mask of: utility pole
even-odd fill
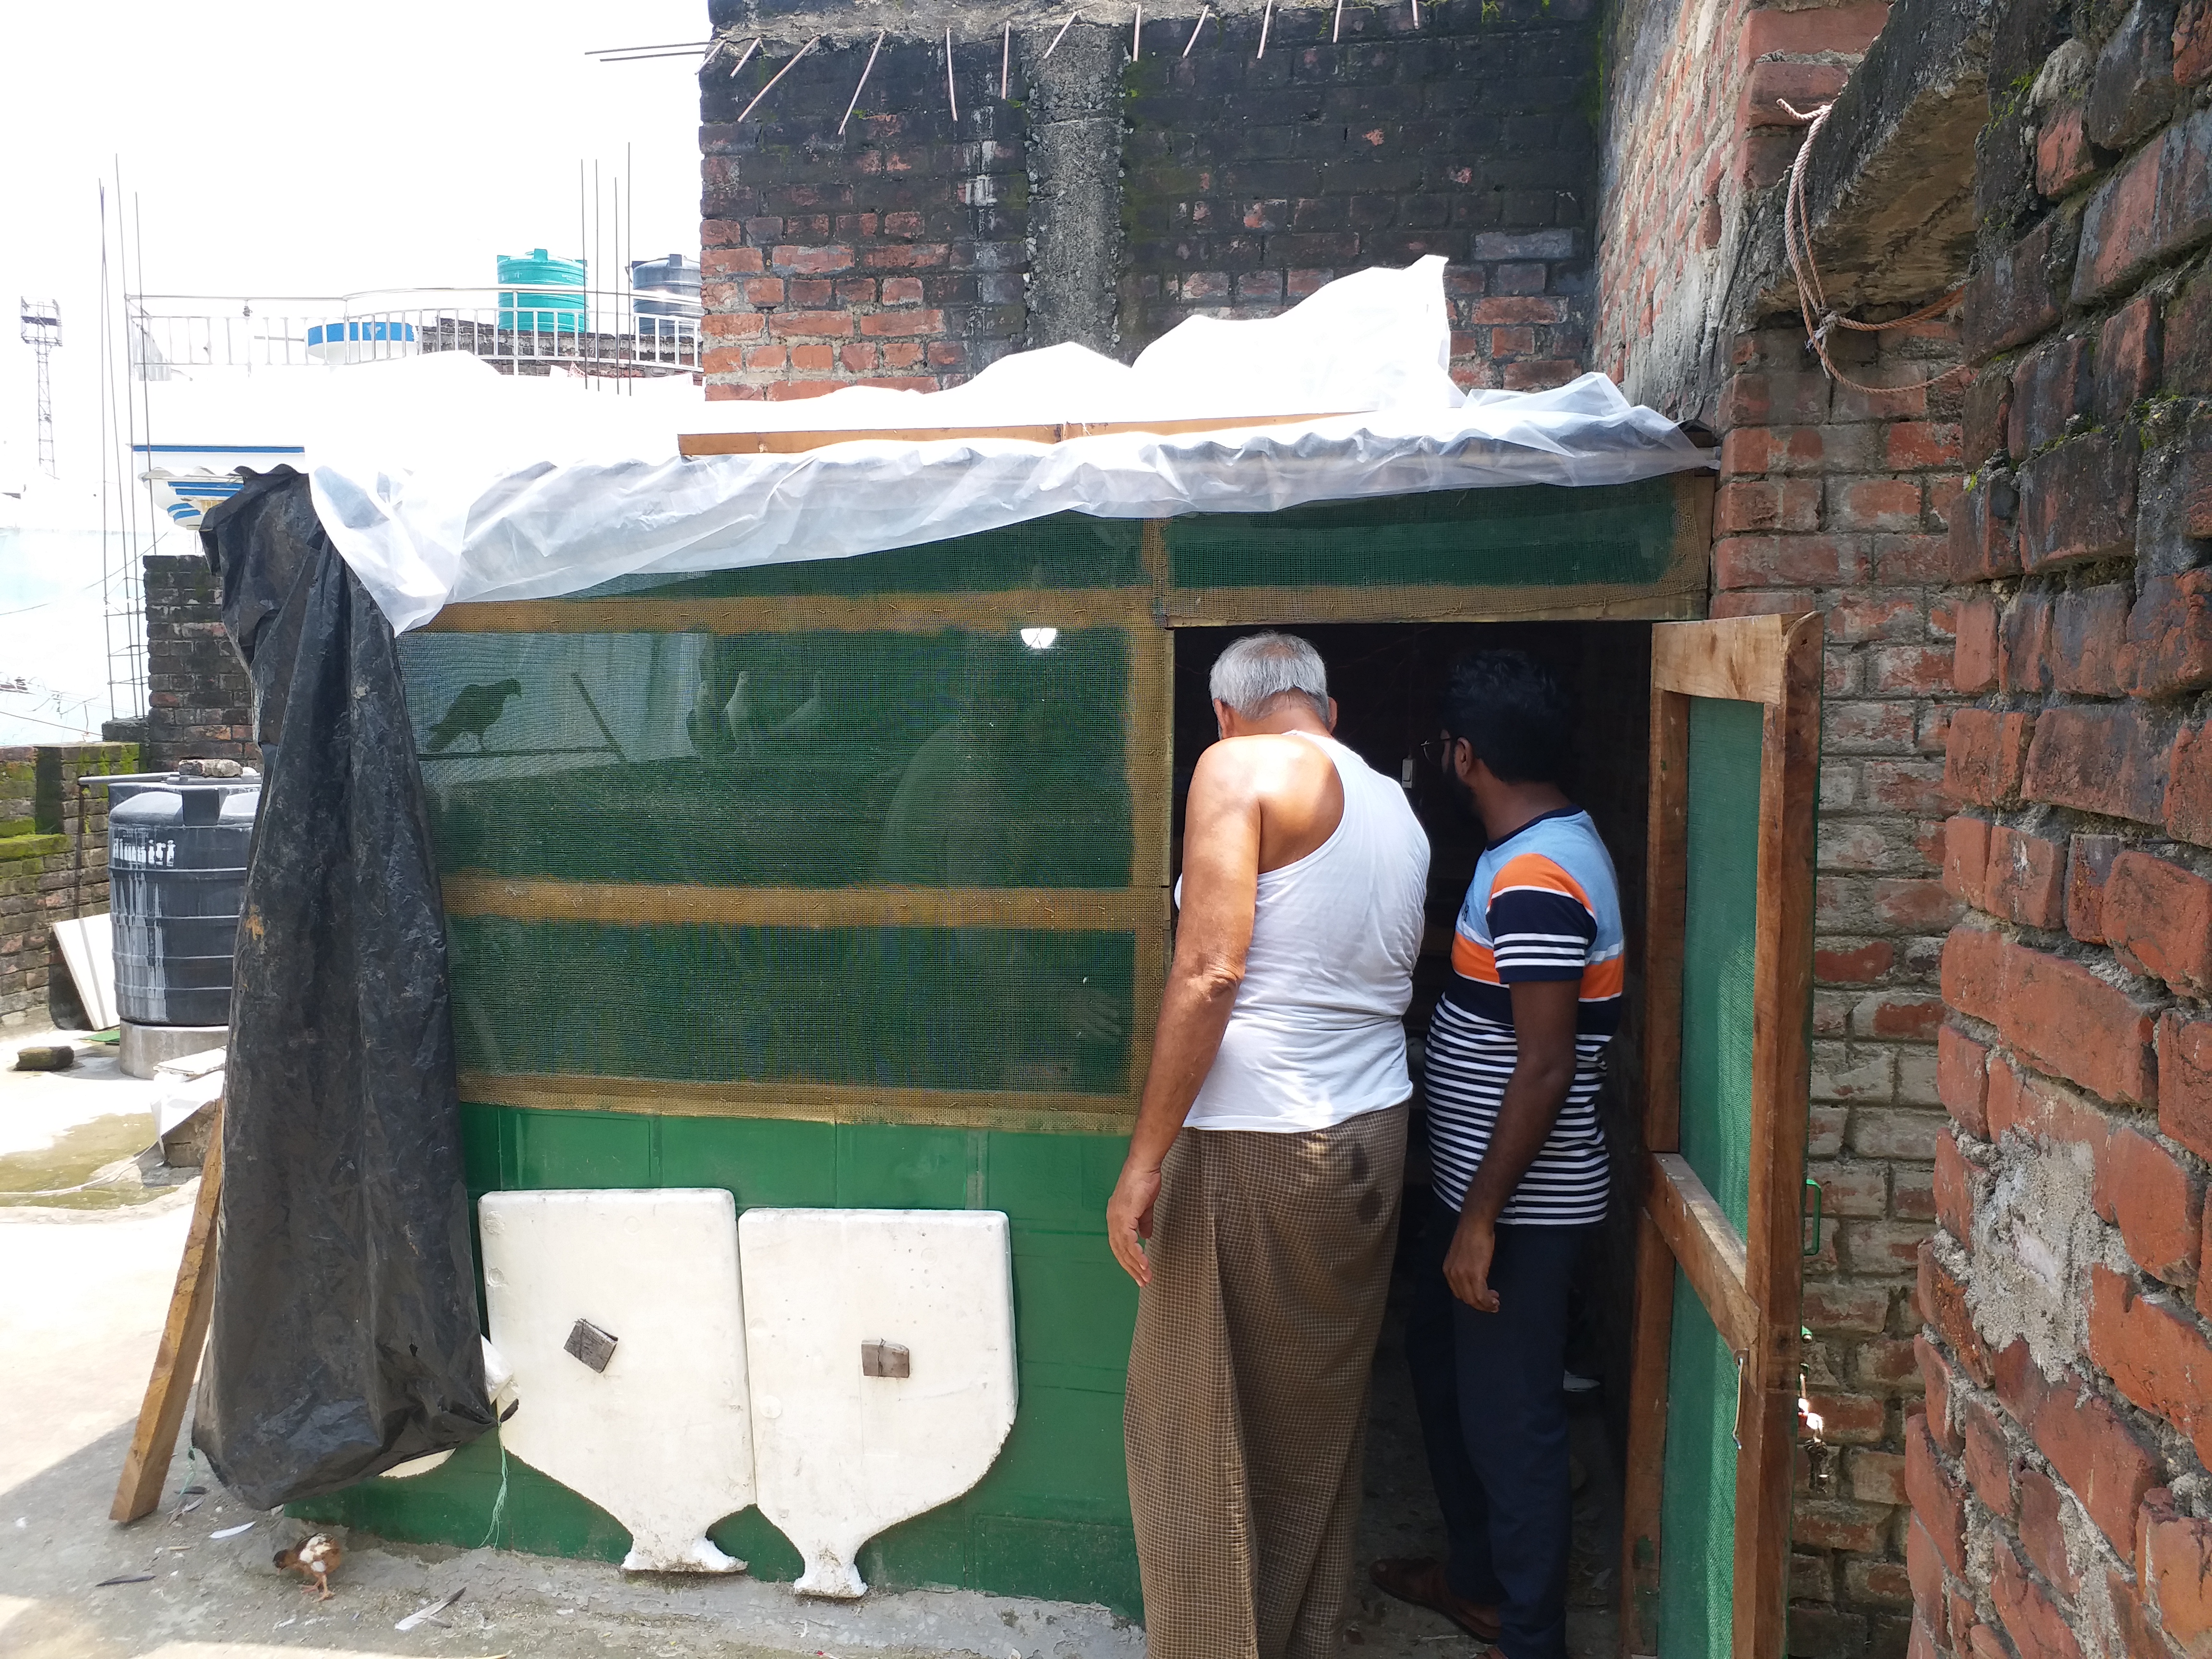
[[[58,301],[21,298],[19,306],[21,340],[33,348],[36,362],[36,410],[38,452],[40,468],[50,477],[58,477],[53,432],[51,382],[51,354],[62,342]]]

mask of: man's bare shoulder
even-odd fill
[[[1226,798],[1255,799],[1272,804],[1289,799],[1306,799],[1326,791],[1336,775],[1333,762],[1318,744],[1304,738],[1289,734],[1255,734],[1218,739],[1202,752],[1194,775],[1193,788]]]

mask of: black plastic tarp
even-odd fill
[[[442,907],[394,638],[380,611],[321,531],[304,476],[285,469],[255,479],[208,515],[204,542],[221,575],[225,627],[252,673],[267,771],[244,892],[223,1111],[223,1183],[212,1323],[192,1438],[218,1476],[248,1504],[267,1508],[331,1491],[408,1460],[470,1442],[492,1425],[483,1374],[459,1120]]]

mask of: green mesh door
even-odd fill
[[[1757,884],[1745,877],[1757,869],[1763,709],[1756,703],[1694,697],[1689,701],[1687,877],[1681,973],[1680,1151],[1740,1234],[1747,1226],[1753,1114],[1751,1066]],[[1678,1269],[1674,1328],[1669,1350],[1660,1654],[1669,1659],[1723,1659],[1729,1649],[1735,1546],[1736,1373],[1728,1346]]]
[[[1645,1138],[1653,1155],[1638,1276],[1623,1613],[1629,1650],[1672,1659],[1779,1658],[1783,1650],[1799,1283],[1796,1227],[1808,1109],[1813,807],[1818,736],[1820,619],[1761,617],[1663,626],[1655,631]]]

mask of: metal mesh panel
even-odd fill
[[[1681,1150],[1740,1232],[1747,1227],[1759,826],[1763,708],[1759,703],[1691,699],[1688,776],[1687,871],[1682,998]]]
[[[1541,587],[1597,584],[1650,585],[1667,575],[1675,554],[1677,490],[1670,480],[1601,489],[1577,490],[1543,486],[1445,492],[1307,507],[1267,514],[1212,514],[1173,520],[1165,528],[1171,580],[1177,588],[1418,586]]]
[[[583,598],[647,592],[664,596],[737,597],[798,595],[862,595],[902,592],[996,592],[1028,589],[1099,589],[1150,586],[1151,580],[1140,557],[1142,521],[1061,514],[992,532],[842,559],[820,559],[679,577],[648,576],[622,578],[592,590]]]
[[[1677,1268],[1670,1346],[1662,1516],[1660,1659],[1726,1659],[1730,1649],[1735,1538],[1736,1376],[1734,1360],[1686,1276]]]
[[[1757,703],[1696,698],[1690,702],[1680,1109],[1681,1152],[1740,1232],[1747,1226],[1759,821],[1764,709]],[[1678,1270],[1670,1348],[1662,1533],[1661,1659],[1718,1659],[1729,1651],[1731,1632],[1737,1453],[1735,1362],[1686,1278]]]
[[[1130,881],[1132,811],[1125,752],[1127,636],[1119,629],[1066,630],[1037,650],[1012,628],[921,634],[827,632],[717,637],[705,633],[416,634],[404,642],[404,665],[441,869],[584,880],[817,887],[884,882],[933,887],[1125,887]]]
[[[475,1098],[544,1102],[568,1109],[811,1115],[839,1121],[1020,1121],[1092,1130],[1121,1109],[1142,1058],[1139,1010],[1156,991],[1165,939],[1160,848],[1139,857],[1135,823],[1164,830],[1164,653],[1153,629],[1097,625],[1080,592],[1047,610],[1077,626],[1031,617],[1031,589],[1013,599],[671,597],[653,594],[482,608],[404,641],[410,702],[445,885],[459,1061]],[[759,615],[800,626],[732,632]],[[1065,525],[1042,540],[1047,553],[1073,539]]]
[[[1133,1012],[1133,947],[1128,934],[981,928],[647,927],[454,917],[448,923],[459,1055],[465,1071],[703,1081],[805,1081],[902,1088],[1109,1093],[1123,1088]]]

